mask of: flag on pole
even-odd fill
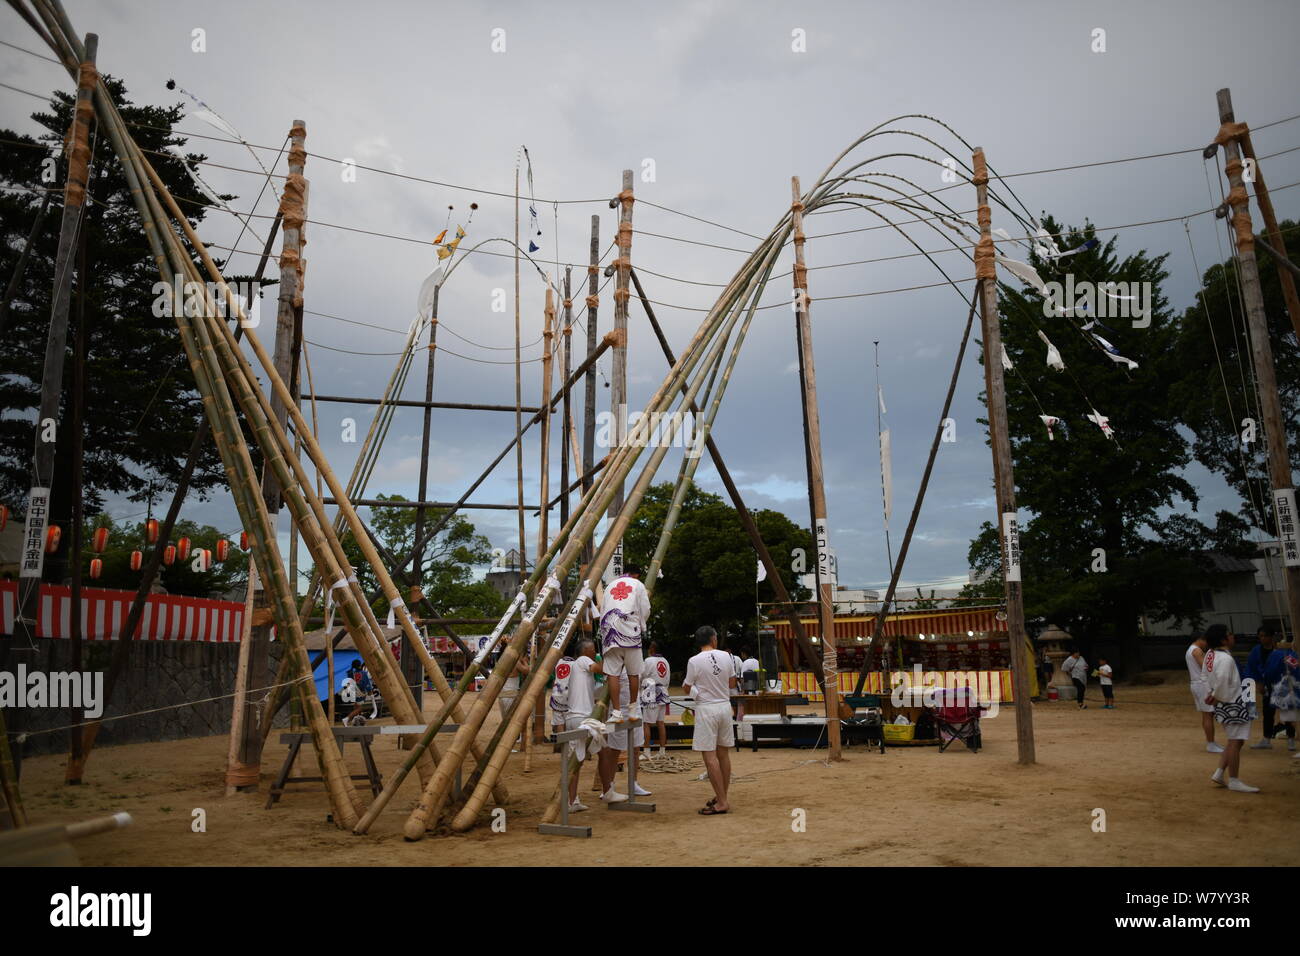
[[[767,579],[767,571],[761,560],[757,561],[756,583],[760,583]]]
[[[891,436],[889,428],[881,431],[879,439],[880,448],[882,490],[884,518],[886,527],[892,514],[892,465]]]

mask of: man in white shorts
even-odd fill
[[[1208,753],[1223,753],[1223,747],[1215,742],[1215,722],[1213,705],[1205,703],[1208,693],[1203,668],[1206,645],[1206,638],[1200,634],[1185,651],[1185,662],[1189,672],[1189,684],[1195,707],[1200,716]]]
[[[684,680],[684,688],[695,700],[695,716],[692,749],[702,754],[715,795],[698,813],[706,816],[728,813],[730,808],[727,796],[731,774],[729,749],[735,745],[733,718],[730,699],[736,685],[730,654],[717,650],[717,633],[707,624],[696,631],[696,642],[700,652],[689,660]]]
[[[568,665],[568,672],[564,674],[566,663],[561,661],[556,670],[557,682],[568,679],[568,702],[564,730],[569,731],[579,729],[584,721],[591,717],[595,699],[595,674],[600,673],[602,665],[595,660],[595,646],[591,638],[580,637],[574,651],[574,658]],[[579,773],[570,774],[569,787],[570,812],[580,812],[589,809],[577,800],[578,781]],[[574,742],[569,742],[564,759],[576,748]],[[592,753],[592,744],[585,748],[588,753]]]
[[[628,760],[632,762],[635,774],[639,752],[644,745],[644,723],[631,732],[632,740],[629,748],[629,731],[621,724],[606,735],[606,745],[599,754],[601,781],[607,788],[602,798],[605,803],[620,802],[627,798],[614,790],[614,782],[617,774],[619,754],[626,752]],[[626,714],[630,699],[629,682],[622,681],[618,708]],[[636,796],[652,796],[651,791],[644,789],[638,780],[633,791]],[[606,799],[611,796],[616,799]]]
[[[645,742],[648,750],[650,742],[648,729],[653,725],[657,729],[660,754],[665,753],[667,739],[665,718],[669,698],[670,668],[666,659],[662,656],[657,642],[652,640],[648,647],[648,655],[645,659],[641,674],[641,714],[644,726],[647,730]]]
[[[633,703],[629,708],[630,715],[639,716],[639,682],[643,664],[642,641],[651,608],[647,590],[639,579],[640,569],[634,565],[626,565],[624,574],[614,579],[605,590],[600,606],[599,642],[602,656],[603,672],[608,680],[611,705],[621,699],[620,685],[625,677],[630,684],[630,698]]]

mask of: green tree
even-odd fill
[[[709,624],[734,644],[756,638],[755,600],[772,601],[775,597],[769,580],[755,585],[757,557],[735,509],[718,496],[692,485],[686,496],[663,563],[662,576],[655,585],[650,626],[651,636],[661,641],[674,667],[681,668],[694,651],[693,634],[700,625]],[[793,599],[804,599],[808,592],[800,587],[790,559],[794,549],[803,549],[805,556],[813,553],[812,535],[780,512],[764,509],[752,515]],[[626,560],[647,567],[656,547],[673,494],[673,482],[664,482],[648,488],[624,538]]]
[[[86,343],[84,457],[84,501],[87,515],[101,509],[107,495],[124,495],[135,502],[176,485],[202,408],[172,317],[155,314],[157,272],[124,175],[107,137],[92,128],[93,149],[83,230],[88,274],[75,276],[76,289],[84,296]],[[0,287],[7,284],[47,189],[56,191],[16,295],[0,345],[0,406],[10,411],[0,419],[0,498],[22,513],[30,487],[35,413],[38,406],[49,321],[65,167],[61,160],[52,182],[43,174],[60,157],[61,142],[71,122],[73,97],[56,91],[47,110],[31,115],[48,132],[37,139],[7,128],[0,131]],[[171,129],[184,115],[183,107],[134,106],[119,80],[104,78],[135,138],[197,227],[209,208],[177,158],[166,150],[186,142]],[[57,449],[51,507],[52,520],[64,526],[62,549],[47,564],[47,579],[59,581],[64,575],[71,513],[71,443],[62,434]],[[190,489],[200,494],[225,482],[216,447],[209,443],[200,455]],[[69,387],[74,338],[70,331],[66,354],[61,424],[69,422]],[[191,153],[190,163],[205,158]]]
[[[1242,512],[1254,526],[1274,536],[1265,439],[1255,395],[1252,356],[1248,345],[1235,259],[1213,265],[1204,273],[1196,300],[1176,324],[1173,353],[1177,367],[1186,371],[1172,380],[1172,396],[1182,410],[1184,422],[1194,435],[1193,452],[1200,464],[1222,476],[1242,499]],[[1270,342],[1293,470],[1300,469],[1300,345],[1284,305],[1275,259],[1256,246]],[[1291,261],[1300,261],[1300,224],[1288,221],[1280,225]]]
[[[490,565],[493,555],[490,540],[477,532],[471,521],[457,514],[423,551],[417,580],[424,593],[444,617],[497,617],[505,610],[506,602],[486,581],[474,579],[474,568]],[[392,555],[400,559],[408,556],[415,541],[415,509],[407,507],[376,507],[372,513],[371,529]],[[343,538],[343,547],[363,589],[369,594],[379,591],[379,583],[349,531]],[[426,511],[426,528],[438,521],[442,511]],[[376,614],[387,613],[388,602],[379,596],[375,605]],[[406,501],[401,495],[379,496],[380,501]]]
[[[1193,458],[1182,424],[1183,407],[1171,383],[1186,375],[1176,351],[1180,327],[1161,291],[1166,257],[1137,252],[1120,259],[1115,238],[1060,262],[1059,267],[1033,257],[1031,261],[1046,282],[1065,281],[1067,269],[1077,282],[1125,281],[1151,284],[1150,327],[1133,329],[1130,319],[1101,319],[1106,324],[1083,330],[1089,317],[1046,316],[1042,297],[1002,283],[999,299],[1005,348],[1016,369],[1007,375],[1007,405],[1018,505],[1031,516],[1020,531],[1026,614],[1060,625],[1085,643],[1104,635],[1120,641],[1124,673],[1136,673],[1140,615],[1181,620],[1195,618],[1197,603],[1188,582],[1203,572],[1194,554],[1216,535],[1187,514],[1168,515],[1171,509],[1197,506],[1198,494],[1180,472]],[[1000,595],[1002,578],[998,534],[988,523],[970,546],[971,569],[991,575],[990,580],[968,590]],[[1069,230],[1048,217],[1043,224],[1050,233],[1071,235],[1070,246],[1095,237],[1092,225]],[[1061,373],[1045,366],[1041,329],[1061,351],[1067,370]],[[1088,331],[1104,336],[1124,355],[1140,363],[1133,371],[1111,360]],[[1108,417],[1113,439],[1085,416],[1096,412]],[[1039,415],[1059,416],[1053,441]]]

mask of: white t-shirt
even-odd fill
[[[1207,651],[1204,661],[1204,675],[1207,693],[1219,701],[1231,703],[1238,701],[1242,691],[1242,683],[1236,662],[1232,654],[1227,650],[1219,649]]]
[[[1198,663],[1193,652],[1199,649],[1197,644],[1192,643],[1185,652],[1185,660],[1189,673],[1189,682],[1193,684],[1201,684],[1204,680],[1204,675],[1203,666],[1204,654],[1202,657],[1202,662]]]
[[[621,576],[610,583],[603,596],[600,605],[600,642],[602,650],[614,646],[640,648],[641,640],[651,609],[648,593],[643,583],[636,578]]]
[[[570,676],[568,700],[568,717],[587,717],[591,715],[594,706],[595,690],[595,678],[591,669],[595,662],[592,658],[581,656],[572,661],[572,672]]]
[[[700,652],[688,661],[684,684],[690,686],[693,695],[698,703],[730,702],[730,682],[734,677],[730,655],[717,649]]]
[[[743,662],[739,656],[733,653],[730,655],[732,667],[733,675],[739,680],[742,673]]]
[[[644,660],[640,676],[640,691],[639,696],[641,703],[651,705],[667,703],[669,698],[668,693],[670,674],[669,664],[663,656],[654,655]]]
[[[1077,657],[1069,657],[1062,663],[1062,669],[1070,678],[1086,682],[1088,678],[1088,670],[1086,661],[1081,655]]]
[[[744,660],[741,665],[741,670],[742,674],[751,671],[756,671],[760,670],[760,662],[755,658],[751,657]]]
[[[573,668],[574,657],[564,656],[557,664],[555,668],[550,700],[554,723],[561,724],[567,715],[569,704],[569,689]]]
[[[1098,668],[1101,685],[1113,685],[1112,675],[1113,670],[1109,664],[1102,665]]]

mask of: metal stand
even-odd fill
[[[653,813],[656,809],[655,803],[638,802],[635,794],[636,784],[636,769],[635,748],[632,732],[636,727],[643,726],[640,717],[611,724],[627,731],[628,747],[627,772],[628,776],[628,801],[608,804],[608,809],[619,811],[647,813]]]
[[[569,824],[569,808],[570,804],[569,787],[569,752],[567,747],[561,747],[560,791],[561,797],[560,823],[539,823],[538,830],[540,834],[588,838],[592,835],[591,827],[573,825]],[[559,745],[588,736],[588,732],[584,728],[555,734],[555,740]]]

